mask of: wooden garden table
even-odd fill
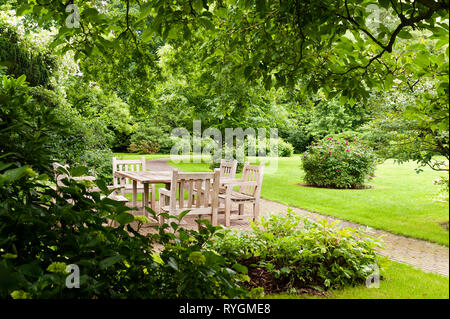
[[[148,207],[149,201],[149,184],[165,184],[166,188],[170,189],[172,175],[172,171],[116,171],[114,177],[121,179],[121,181],[127,178],[132,181],[132,192],[133,196],[132,203],[133,207],[136,207],[137,201],[137,182],[143,184],[144,191],[143,196],[143,207],[145,215],[148,216],[148,214],[144,207]],[[152,209],[155,210],[155,204],[152,199]],[[124,195],[124,193],[121,194]]]
[[[165,188],[169,190],[171,186],[172,171],[117,171],[113,174],[115,178],[118,178],[122,181],[128,178],[132,181],[132,204],[135,208],[137,204],[137,184],[138,182],[143,184],[143,209],[144,213],[148,218],[148,213],[144,207],[149,207],[149,184],[165,184]],[[224,183],[233,181],[236,179],[225,177],[220,180],[222,187]],[[155,203],[152,199],[152,208],[155,212]],[[122,196],[124,196],[124,192],[122,190]]]

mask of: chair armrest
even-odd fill
[[[226,187],[243,186],[256,186],[259,184],[255,181],[244,181],[234,180],[236,181],[225,182],[221,183],[222,185]]]
[[[164,195],[170,197],[171,195],[171,194],[170,190],[169,190],[165,188],[160,188],[159,190],[159,194],[162,195]]]
[[[79,176],[75,177],[70,177],[74,180],[79,181],[95,181],[96,179],[96,177],[92,176]]]

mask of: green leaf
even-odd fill
[[[128,224],[129,223],[133,221],[134,221],[134,216],[132,214],[124,212],[125,213],[121,213],[114,218],[114,219],[122,225]]]
[[[232,270],[233,269],[241,273],[246,274],[248,273],[248,268],[246,266],[236,263],[232,266]]]
[[[142,34],[142,39],[145,43],[146,42],[150,41],[154,32],[154,30],[150,27],[149,27],[145,29]]]
[[[214,30],[215,28],[214,24],[208,19],[204,18],[198,18],[198,23],[200,23],[205,29],[210,30]]]
[[[378,0],[379,5],[385,9],[388,9],[390,5],[390,1],[388,0]]]
[[[412,38],[412,34],[411,36],[410,32],[403,30],[398,33],[398,37],[404,39],[410,39]]]
[[[109,267],[125,259],[125,256],[121,255],[117,255],[115,256],[109,257],[101,261],[99,264],[100,269],[104,269]]]
[[[88,175],[88,168],[83,166],[79,166],[69,169],[70,175],[74,177],[84,176]]]
[[[177,219],[180,221],[185,215],[187,215],[190,211],[190,210],[186,210],[182,212],[178,215]]]
[[[26,174],[26,170],[28,169],[28,166],[24,166],[17,168],[8,170],[3,174],[3,178],[10,182],[13,182],[21,178]]]

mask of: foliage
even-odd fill
[[[89,165],[99,177],[107,178],[111,177],[112,171],[110,159],[112,155],[107,148],[108,136],[104,135],[102,124],[97,118],[89,121],[82,118],[77,111],[73,110],[67,102],[53,91],[40,87],[29,87],[25,80],[25,75],[15,79],[4,76],[0,85],[0,93],[2,105],[0,116],[1,120],[0,124],[3,129],[0,137],[5,144],[2,149],[2,154],[13,153],[20,160],[26,160],[26,163],[44,170],[48,168],[43,164],[51,160],[75,166],[81,164]],[[38,152],[43,148],[46,152]]]
[[[330,136],[318,142],[312,144],[302,158],[302,167],[305,173],[304,179],[309,185],[334,188],[354,188],[364,186],[367,179],[371,179],[374,175],[376,159],[375,155],[372,150],[355,138],[348,140],[336,140]]]
[[[134,217],[123,203],[109,199],[106,195],[111,193],[102,179],[95,180],[95,184],[102,192],[89,190],[92,185],[66,178],[62,179],[63,185],[55,189],[55,177],[51,168],[52,158],[48,150],[49,133],[46,126],[41,127],[42,123],[54,121],[53,113],[30,96],[23,76],[16,79],[3,76],[1,87],[1,116],[0,139],[7,142],[0,145],[0,298],[7,298],[155,298],[198,298],[245,297],[245,291],[239,287],[245,277],[225,265],[224,259],[205,247],[217,229],[205,222],[206,227],[197,232],[184,230],[174,223],[156,228],[156,232],[148,236],[141,235],[138,230],[145,221],[141,218],[136,219],[137,227],[133,228]],[[79,288],[68,289],[65,285],[69,265],[77,265],[80,271]],[[76,167],[67,172],[58,172],[74,176],[87,175],[88,168]],[[159,257],[154,250],[155,245],[162,247]],[[166,231],[170,226],[174,232]],[[119,225],[113,227],[113,221]]]
[[[301,125],[297,125],[299,126],[292,127],[287,133],[285,140],[291,144],[294,148],[294,152],[297,153],[303,153],[311,143],[312,142],[312,138],[311,136],[305,127]]]
[[[392,158],[401,163],[412,160],[419,164],[418,172],[423,170],[419,167],[428,166],[437,171],[446,171],[445,166],[449,159],[449,130],[448,95],[443,88],[439,88],[434,80],[423,80],[416,83],[413,89],[401,89],[387,92],[381,95],[374,95],[372,102],[375,116],[371,122],[361,128],[362,138],[377,151],[378,155],[384,158]],[[442,98],[437,97],[442,94]]]
[[[288,142],[279,137],[275,139],[274,138],[266,139],[265,145],[261,146],[258,139],[252,136],[248,136],[244,142],[244,154],[250,156],[253,154],[253,156],[272,156],[271,152],[277,151],[279,157],[291,157],[294,152],[294,147]]]
[[[243,296],[245,291],[238,287],[243,276],[227,268],[222,257],[202,246],[212,239],[214,230],[210,225],[199,232],[180,229],[173,223],[171,227],[178,230],[178,234],[166,233],[167,223],[158,229],[158,233],[148,236],[141,235],[130,224],[134,218],[123,203],[100,197],[100,193],[87,191],[85,184],[64,180],[66,184],[57,192],[46,185],[47,175],[39,175],[29,166],[17,166],[7,158],[1,164],[0,180],[2,189],[0,201],[0,237],[2,241],[0,263],[0,297],[48,298],[214,298]],[[77,265],[80,270],[80,284],[78,289],[65,287],[67,265]],[[156,244],[165,246],[159,256],[152,249]],[[118,222],[120,227],[109,227],[111,220]],[[108,194],[105,184],[98,182],[104,193]]]
[[[290,157],[293,155],[294,151],[294,147],[290,143],[285,141],[281,138],[278,138],[277,144],[278,152],[278,156],[283,157]],[[272,144],[272,148],[274,147]]]
[[[448,175],[446,176],[442,176],[433,181],[433,184],[437,185],[439,188],[439,194],[438,199],[443,199],[441,200],[449,201],[449,177]]]
[[[245,271],[238,267],[229,267],[225,258],[210,248],[213,241],[222,236],[218,231],[221,227],[214,227],[206,220],[196,221],[200,226],[199,231],[187,230],[180,227],[177,223],[165,224],[159,228],[159,234],[155,236],[158,243],[164,245],[165,249],[153,258],[160,264],[156,274],[155,293],[174,298],[194,299],[203,298],[221,298],[225,297],[232,298],[245,296],[247,291],[239,286],[248,279],[245,275]],[[165,232],[165,228],[172,228],[173,233]],[[179,221],[184,214],[182,213],[178,219]]]
[[[379,266],[377,256],[374,249],[379,245],[376,240],[369,237],[363,238],[359,231],[348,228],[340,228],[334,223],[330,223],[326,220],[315,222],[296,215],[289,209],[287,215],[273,214],[266,218],[261,218],[261,222],[252,224],[252,231],[224,230],[225,236],[213,243],[212,248],[226,257],[230,263],[238,262],[249,267],[249,274],[251,268],[261,268],[273,275],[275,282],[284,283],[284,291],[294,287],[334,288],[363,283],[369,275],[373,272],[374,268]]]
[[[4,75],[1,80],[0,85],[0,102],[2,107],[0,109],[0,138],[1,142],[0,156],[10,155],[13,161],[23,162],[26,165],[31,165],[43,170],[49,161],[55,154],[49,145],[51,133],[61,128],[55,115],[50,108],[32,99],[29,93],[29,88],[25,81],[25,74],[16,79]],[[44,149],[44,152],[38,151]]]
[[[18,77],[25,74],[31,86],[36,86],[40,85],[46,87],[50,86],[49,85],[51,73],[56,66],[55,58],[50,55],[49,52],[42,52],[41,50],[37,50],[29,43],[20,37],[16,30],[11,26],[0,20],[0,64],[7,67],[7,72],[6,74]]]
[[[146,154],[151,154],[159,152],[165,153],[169,153],[172,146],[173,146],[173,142],[170,135],[164,131],[161,127],[157,125],[152,121],[147,121],[145,122],[140,122],[137,126],[136,132],[131,136],[129,150],[132,152],[140,152]]]
[[[318,140],[321,139],[329,134],[336,134],[341,132],[354,130],[363,124],[368,121],[368,112],[363,108],[356,106],[350,107],[349,105],[341,104],[338,98],[335,98],[329,101],[320,101],[311,111],[311,117],[310,121],[306,127],[308,131],[314,139]]]

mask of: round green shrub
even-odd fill
[[[291,157],[294,153],[294,148],[291,143],[284,141],[281,137],[273,140],[267,139],[266,142],[266,146],[265,153],[267,156],[271,156],[271,149],[273,150],[276,144],[278,145],[278,157]],[[259,157],[259,152],[264,150],[260,150],[257,139],[251,136],[248,136],[244,144],[244,148],[245,154],[249,156],[252,154]]]
[[[166,153],[164,152],[169,152],[173,144],[170,134],[166,133],[163,129],[150,122],[143,122],[139,124],[139,125],[135,133],[131,136],[130,141],[129,151],[134,152],[147,154],[151,154],[159,152]]]
[[[357,138],[349,139],[335,139],[331,137],[327,137],[319,142],[311,145],[303,156],[301,165],[304,171],[304,181],[308,184],[314,186],[332,188],[360,188],[364,186],[366,181],[373,178],[376,161],[376,157],[372,149],[361,143]]]
[[[281,157],[291,157],[294,153],[294,149],[293,145],[288,142],[287,142],[280,138],[278,138],[278,156]]]

